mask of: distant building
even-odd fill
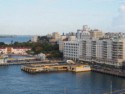
[[[49,42],[54,45],[57,44],[59,44],[59,41],[61,37],[60,33],[56,32],[53,32],[51,36],[46,36],[49,38]],[[49,33],[49,35],[50,35],[50,34]]]
[[[91,29],[86,25],[85,26],[84,24],[83,29],[78,29],[76,35],[77,39],[90,39],[91,38],[89,30]]]
[[[1,47],[0,50],[1,53],[4,54],[15,54],[26,55],[28,53],[25,53],[29,50],[31,50],[31,48],[23,47]]]
[[[76,40],[76,36],[68,36],[68,41],[72,41]]]
[[[63,52],[64,45],[64,41],[66,41],[67,40],[68,42],[67,36],[63,35],[62,35],[59,41],[59,51],[62,52]]]
[[[47,34],[47,36],[46,34],[47,38],[52,38],[52,34]]]
[[[59,41],[59,51],[62,52],[63,52],[64,48],[64,43],[67,41],[72,41],[76,40],[76,36],[61,36],[60,40]]]
[[[97,29],[92,30],[88,31],[90,32],[90,36],[91,38],[95,38],[98,39],[103,37],[104,35],[105,34],[101,31]]]
[[[31,38],[31,42],[37,42],[38,40],[38,36],[34,36]]]
[[[41,53],[37,55],[36,54],[36,59],[45,60],[46,59],[46,55],[42,53]]]
[[[118,39],[124,39],[125,37],[125,33],[121,32],[117,32],[113,33],[111,32],[107,32],[109,33],[105,33],[104,38],[108,38],[113,39],[113,38]]]
[[[52,38],[56,40],[59,40],[61,36],[60,33],[56,32],[55,31],[52,35]]]

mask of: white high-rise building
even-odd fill
[[[82,43],[82,47],[81,45],[82,51],[82,55],[80,56],[80,60],[85,61],[89,61],[97,63],[112,65],[121,66],[125,61],[125,41],[124,39],[120,40],[112,40],[106,39],[108,40],[83,40]]]
[[[80,48],[79,41],[66,41],[64,44],[64,50],[63,54],[64,52],[64,57],[65,59],[69,59],[78,60],[79,58],[80,52]]]
[[[86,61],[91,63],[95,62],[95,63],[111,65],[116,66],[122,66],[125,62],[125,37],[124,32],[122,36],[122,33],[114,34],[113,35],[109,33],[104,36],[105,37],[101,36],[104,34],[100,31],[97,31],[96,33],[92,31],[93,32],[89,32],[90,29],[88,27],[84,26],[83,30],[78,30],[76,35],[77,37],[77,39],[73,41],[68,41],[64,42],[64,58],[68,59],[77,60]]]

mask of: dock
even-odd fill
[[[22,66],[21,69],[22,70],[29,73],[33,73],[44,72],[57,72],[64,71],[77,72],[90,71],[91,70],[89,66],[88,65],[78,64],[62,64],[54,63],[56,64],[52,63],[54,64],[33,64]]]

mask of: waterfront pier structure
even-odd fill
[[[22,70],[30,73],[45,72],[53,72],[68,71],[77,72],[90,71],[91,70],[90,66],[81,64],[59,64],[57,63],[53,64],[55,63],[51,64],[47,63],[49,64],[34,64],[26,65],[21,67]]]

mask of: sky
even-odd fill
[[[2,34],[6,34],[25,35],[43,35],[54,32],[66,33],[69,32],[76,32],[77,29],[81,29],[83,25],[88,25],[93,29],[97,28],[105,32],[125,32],[125,0],[0,0],[0,35]]]

